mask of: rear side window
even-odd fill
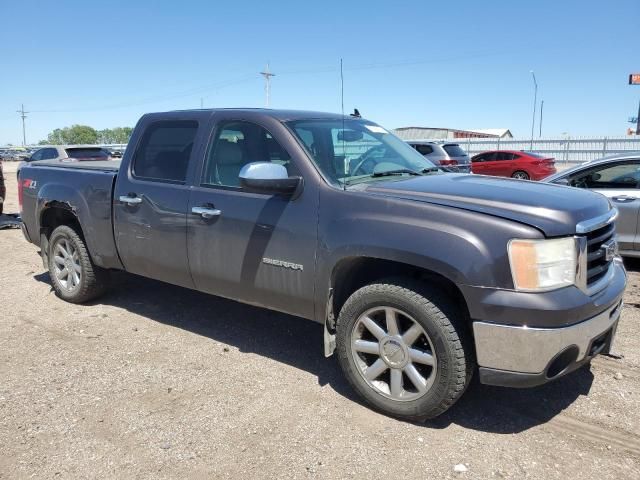
[[[35,152],[30,158],[31,161],[35,161],[52,159],[57,158],[58,154],[56,148],[44,148]]]
[[[186,179],[186,174],[189,160],[198,128],[198,122],[190,120],[181,120],[177,121],[165,121],[153,123],[148,126],[134,155],[133,164],[133,176],[152,180],[184,183]]]
[[[54,159],[58,157],[58,153],[57,149],[53,148],[46,148],[48,149],[44,149],[42,156],[43,161],[44,160],[49,159]]]
[[[466,152],[458,145],[456,144],[445,144],[447,145],[443,145],[444,150],[446,151],[449,156],[454,157],[467,156]]]
[[[423,155],[427,155],[433,153],[433,149],[432,146],[428,145],[421,145],[417,144],[419,145],[415,145],[416,150]]]
[[[71,158],[82,159],[89,159],[102,160],[107,159],[109,155],[107,151],[101,148],[88,148],[84,147],[82,148],[69,148],[65,149],[67,156]]]
[[[33,154],[30,159],[32,161],[37,161],[42,160],[42,155],[45,149],[40,149]]]

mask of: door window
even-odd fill
[[[595,189],[633,189],[637,188],[640,181],[640,162],[634,162],[632,163],[622,163],[611,165],[605,165],[575,174],[569,180],[569,184],[576,187]]]
[[[174,183],[185,183],[188,164],[198,127],[198,122],[191,120],[179,120],[177,121],[164,121],[153,123],[148,126],[134,155],[133,164],[133,176],[156,181],[164,181]]]
[[[44,160],[50,159],[54,159],[58,157],[58,154],[57,149],[53,148],[44,148],[43,151],[41,159]]]
[[[292,174],[291,157],[286,151],[268,131],[260,126],[249,122],[239,121],[228,121],[221,124],[217,130],[214,140],[208,151],[202,182],[203,186],[217,186],[240,187],[239,175],[242,168],[249,163],[260,162],[272,162],[282,165]]]
[[[42,156],[45,149],[40,149],[33,154],[30,159],[32,161],[38,161],[43,159]]]
[[[495,155],[495,160],[498,161],[505,161],[512,160],[513,158],[513,154],[508,152],[496,152]]]

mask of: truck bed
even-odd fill
[[[118,256],[113,234],[112,215],[112,198],[115,181],[121,161],[89,161],[67,162],[55,160],[44,160],[30,163],[21,168],[20,179],[30,181],[29,186],[24,187],[22,215],[23,222],[31,241],[40,247],[40,235],[46,221],[47,211],[51,208],[67,209],[75,215],[84,228],[83,233],[93,260],[99,266],[106,268],[122,268]]]

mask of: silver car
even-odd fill
[[[469,173],[471,169],[471,163],[468,154],[457,143],[445,141],[441,142],[414,140],[408,140],[407,143],[436,165],[442,166],[449,171],[464,173]]]
[[[73,159],[78,161],[95,160],[107,160],[111,158],[109,151],[102,147],[94,145],[50,145],[43,146],[34,152],[31,156],[20,162],[17,170],[18,174],[21,168],[27,163],[34,161],[46,160]]]
[[[581,164],[577,166],[552,175],[542,180],[544,182],[590,189],[606,196],[618,210],[619,214],[616,224],[617,238],[620,255],[630,257],[640,257],[640,237],[638,227],[638,219],[640,212],[640,152],[631,152],[627,154],[611,156]]]

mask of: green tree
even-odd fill
[[[48,135],[47,143],[54,144],[93,144],[97,143],[98,137],[98,132],[90,126],[80,125],[72,125],[71,127],[67,127],[60,129],[56,129]]]
[[[98,132],[98,139],[100,143],[110,144],[113,143],[128,143],[130,137],[133,129],[129,127],[116,127],[112,129],[104,129]]]

